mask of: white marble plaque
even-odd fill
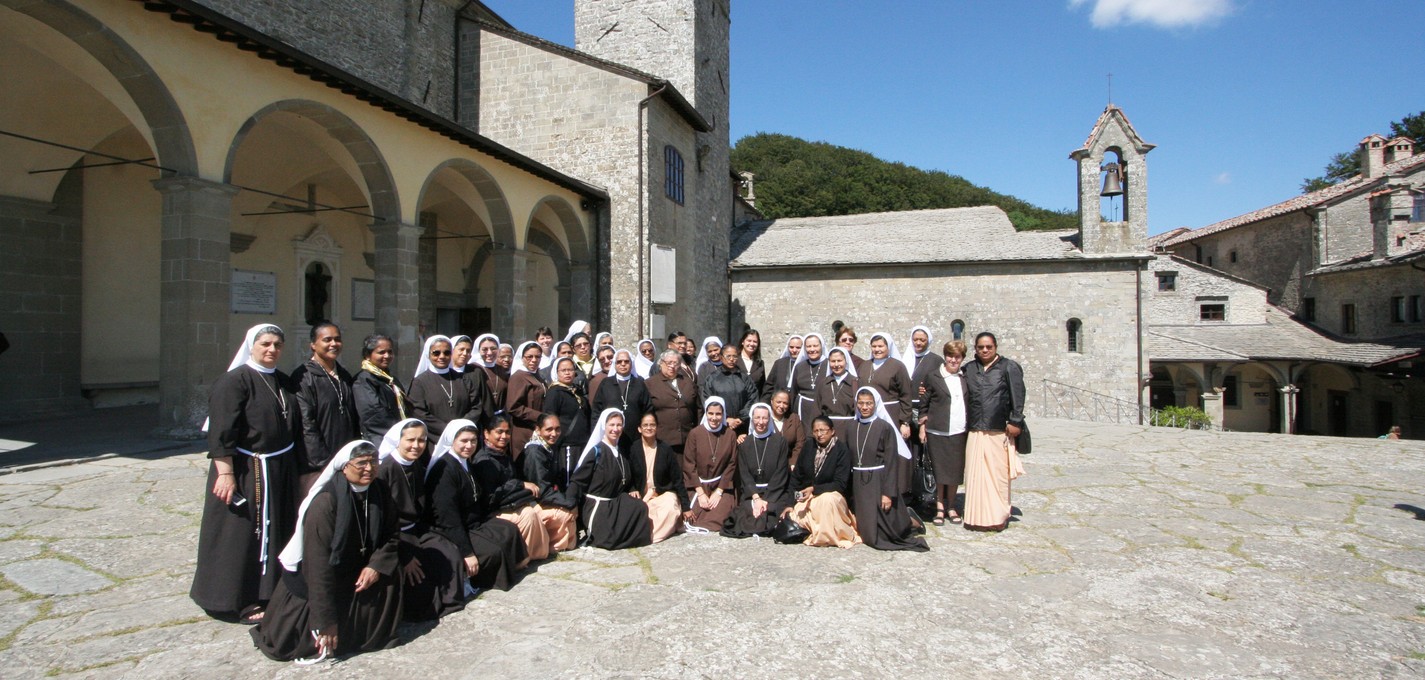
[[[231,277],[231,311],[235,313],[258,314],[275,314],[277,302],[277,284],[275,272],[267,272],[233,269]]]
[[[352,279],[352,306],[351,319],[356,320],[375,320],[375,305],[374,280]]]

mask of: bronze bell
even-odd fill
[[[1122,195],[1124,193],[1121,176],[1122,172],[1121,164],[1117,162],[1110,162],[1101,166],[1101,171],[1105,172],[1103,187],[1100,195],[1105,197]]]

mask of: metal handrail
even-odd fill
[[[1217,430],[1221,428],[1210,423],[1195,423],[1176,414],[1167,413],[1149,406],[1141,406],[1134,402],[1044,378],[1042,407],[1045,417],[1057,417],[1072,420],[1121,424],[1144,424],[1158,426],[1205,430]]]

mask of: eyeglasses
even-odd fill
[[[631,362],[630,360],[624,359],[622,360],[618,360],[614,363],[621,364],[630,364]]]
[[[375,467],[376,463],[374,459],[368,459],[361,460],[355,460],[347,462],[347,466],[357,469],[369,469]]]
[[[448,356],[452,355],[450,351],[432,350],[430,354],[432,357]]]
[[[995,345],[976,345],[974,349],[981,350],[991,350],[995,349]]]

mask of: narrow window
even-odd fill
[[[1205,303],[1200,305],[1200,321],[1225,321],[1225,309],[1226,305],[1223,303]]]
[[[1405,300],[1404,296],[1393,296],[1390,301],[1391,311],[1391,323],[1403,323],[1406,317]]]
[[[332,277],[324,264],[313,261],[307,268],[305,272],[305,320],[308,326],[312,326],[331,319],[330,306]]]
[[[676,148],[668,144],[665,148],[665,195],[680,205],[684,204],[684,176],[683,172],[684,166],[683,158]]]
[[[1417,295],[1412,295],[1409,299],[1408,307],[1409,315],[1409,321],[1413,323],[1419,323],[1422,319],[1421,296]]]
[[[1225,407],[1235,408],[1240,406],[1238,383],[1237,376],[1225,376],[1223,385],[1224,389],[1223,400]]]
[[[965,324],[962,320],[956,319],[951,323],[952,338],[955,340],[963,340]]]
[[[1067,338],[1067,348],[1070,353],[1082,353],[1082,322],[1076,318],[1070,318],[1066,324]]]
[[[1231,263],[1235,263],[1238,262],[1238,255],[1236,250],[1231,250],[1229,253],[1229,258]]]
[[[1213,258],[1212,256],[1208,256],[1206,260],[1206,264],[1209,268],[1213,266]]]
[[[1176,272],[1162,272],[1157,274],[1158,284],[1158,290],[1161,292],[1171,292],[1176,291]]]
[[[1195,248],[1195,259],[1199,264],[1203,263],[1204,259],[1203,253],[1203,249],[1201,245],[1197,245]]]
[[[1341,304],[1341,328],[1343,334],[1353,335],[1357,332],[1356,319],[1356,306],[1352,303]]]
[[[1307,322],[1316,322],[1316,299],[1313,297],[1307,297],[1302,299],[1302,304],[1301,317]]]

